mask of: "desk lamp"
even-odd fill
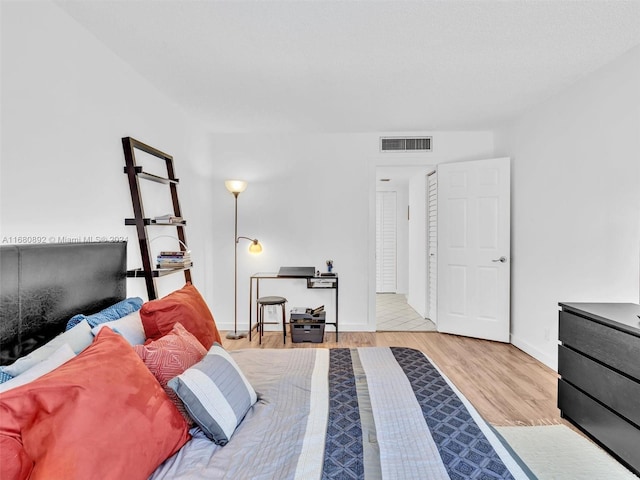
[[[237,327],[237,275],[238,267],[237,254],[238,244],[241,239],[246,239],[250,241],[249,252],[253,254],[258,254],[262,251],[262,247],[258,240],[243,236],[238,236],[238,195],[246,189],[247,185],[247,181],[237,180],[226,180],[225,186],[229,192],[233,194],[235,198],[235,219],[234,223],[235,227],[234,234],[234,331],[227,334],[225,338],[232,339],[239,339],[247,336],[247,332],[238,332]]]

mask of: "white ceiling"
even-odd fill
[[[116,0],[56,0],[57,4],[169,97],[217,131],[228,132],[298,131],[313,132],[379,132],[489,129],[549,97],[640,43],[640,0],[541,1],[537,0],[314,1]]]

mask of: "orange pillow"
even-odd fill
[[[199,340],[206,350],[210,349],[214,342],[223,343],[212,315],[206,303],[198,291],[191,283],[187,283],[184,287],[171,293],[165,297],[145,303],[140,310],[140,314],[145,332],[148,340],[157,340],[171,331],[175,323],[179,322],[192,334]]]
[[[4,435],[0,435],[0,479],[8,479],[17,480],[28,479],[33,468],[33,462],[28,456],[24,450],[20,441]]]
[[[146,479],[167,458],[178,450],[190,438],[186,422],[148,369],[124,338],[107,328],[100,331],[91,345],[76,357],[49,373],[32,382],[0,394],[0,443],[2,447],[13,445],[11,455],[2,454],[2,472],[17,472],[18,478],[29,470],[29,458],[33,464],[30,480],[58,478],[69,480],[93,478],[111,478]],[[18,450],[21,443],[23,451]]]

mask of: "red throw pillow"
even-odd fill
[[[207,350],[200,343],[197,338],[187,331],[180,323],[176,323],[170,333],[145,345],[135,345],[133,348],[158,381],[174,404],[189,424],[193,426],[193,421],[187,412],[182,402],[174,391],[167,386],[167,382],[200,361],[207,354]]]
[[[124,338],[107,328],[100,331],[91,345],[76,357],[49,373],[32,382],[0,394],[0,435],[2,447],[11,444],[10,440],[21,443],[25,455],[14,449],[14,464],[4,465],[8,457],[2,453],[2,472],[25,472],[28,468],[27,458],[34,462],[30,480],[58,478],[68,480],[84,480],[90,478],[111,478],[146,479],[167,458],[174,453],[190,438],[186,422],[169,399],[157,381]]]
[[[0,434],[0,479],[23,480],[28,479],[33,468],[33,462],[26,453],[20,441],[15,438]]]
[[[177,290],[162,298],[145,303],[140,310],[140,314],[147,339],[156,340],[170,332],[175,322],[180,322],[188,331],[194,335],[207,350],[212,346],[214,342],[222,343],[221,338],[212,315],[206,303],[198,291],[191,283],[187,283],[183,288]]]

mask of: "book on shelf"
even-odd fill
[[[191,261],[191,257],[157,257],[157,260],[160,264],[160,262],[169,263],[177,263],[175,264],[187,263]]]
[[[161,251],[159,255],[159,256],[168,257],[181,257],[190,256],[190,251]]]
[[[189,256],[160,256],[160,254],[157,258],[158,262],[162,261],[170,263],[171,262],[178,263],[182,263],[186,262],[191,261],[191,257]]]
[[[186,256],[163,256],[159,255],[158,257],[157,255],[157,261],[161,261],[172,262],[181,263],[189,261],[191,261],[191,259],[190,255]]]
[[[156,216],[151,220],[155,223],[169,224],[176,223],[181,223],[184,221],[183,217],[170,214],[164,214],[166,215]]]
[[[188,268],[194,265],[191,261],[187,261],[189,262],[158,262],[157,264],[157,268],[162,269],[179,269]]]

